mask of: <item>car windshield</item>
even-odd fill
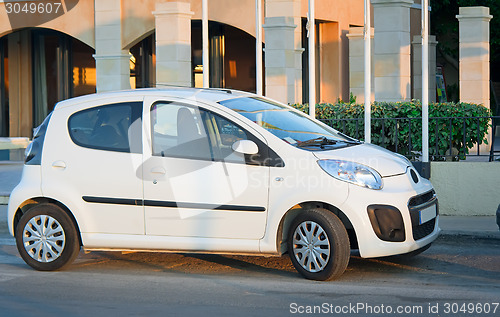
[[[313,120],[306,115],[283,105],[262,98],[254,97],[239,98],[226,100],[219,103],[235,111],[249,119],[289,144],[299,147],[313,147],[320,148],[343,147],[350,144],[359,144],[359,142],[345,135],[326,125]]]

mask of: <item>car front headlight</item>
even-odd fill
[[[319,160],[318,163],[321,168],[328,174],[337,179],[360,186],[376,190],[381,189],[383,185],[381,176],[377,171],[367,166],[353,162],[337,160]]]

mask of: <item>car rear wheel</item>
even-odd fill
[[[45,271],[57,270],[71,263],[78,255],[80,247],[77,231],[71,219],[66,212],[56,205],[50,204],[39,204],[28,210],[21,218],[16,228],[16,242],[19,253],[25,262],[36,270]]]
[[[288,237],[288,252],[292,262],[297,271],[307,279],[318,280],[331,280],[336,278],[343,274],[348,264],[350,256],[350,246],[347,231],[338,217],[330,211],[320,208],[316,208],[307,210],[296,218],[291,225]]]

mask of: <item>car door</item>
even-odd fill
[[[144,196],[146,235],[153,235],[185,237],[258,239],[264,236],[267,215],[269,176],[269,168],[265,161],[267,147],[262,137],[257,137],[231,118],[200,105],[193,101],[159,100],[151,97],[145,99],[145,133],[148,137],[144,149]],[[250,157],[233,151],[231,147],[234,142],[244,139],[253,139],[259,147],[259,154]]]
[[[63,202],[75,215],[82,233],[144,234],[144,222],[142,178],[142,118],[143,98],[134,97],[95,101],[58,109],[54,112],[48,132],[44,149],[42,176],[42,190],[44,195]]]

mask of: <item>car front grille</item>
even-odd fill
[[[433,232],[435,227],[436,218],[435,218],[423,224],[415,226],[412,227],[413,235],[413,237],[415,241],[419,240],[427,236]]]
[[[419,206],[424,204],[430,201],[434,198],[435,194],[435,191],[433,190],[430,191],[425,193],[411,198],[408,204],[410,208]]]
[[[438,202],[434,189],[430,191],[422,194],[411,198],[408,203],[412,225],[413,237],[414,241],[419,240],[429,235],[434,231],[436,223],[436,218],[430,220],[420,225],[420,211],[433,205],[434,203],[436,206],[436,215],[440,214],[439,213],[439,209]]]

